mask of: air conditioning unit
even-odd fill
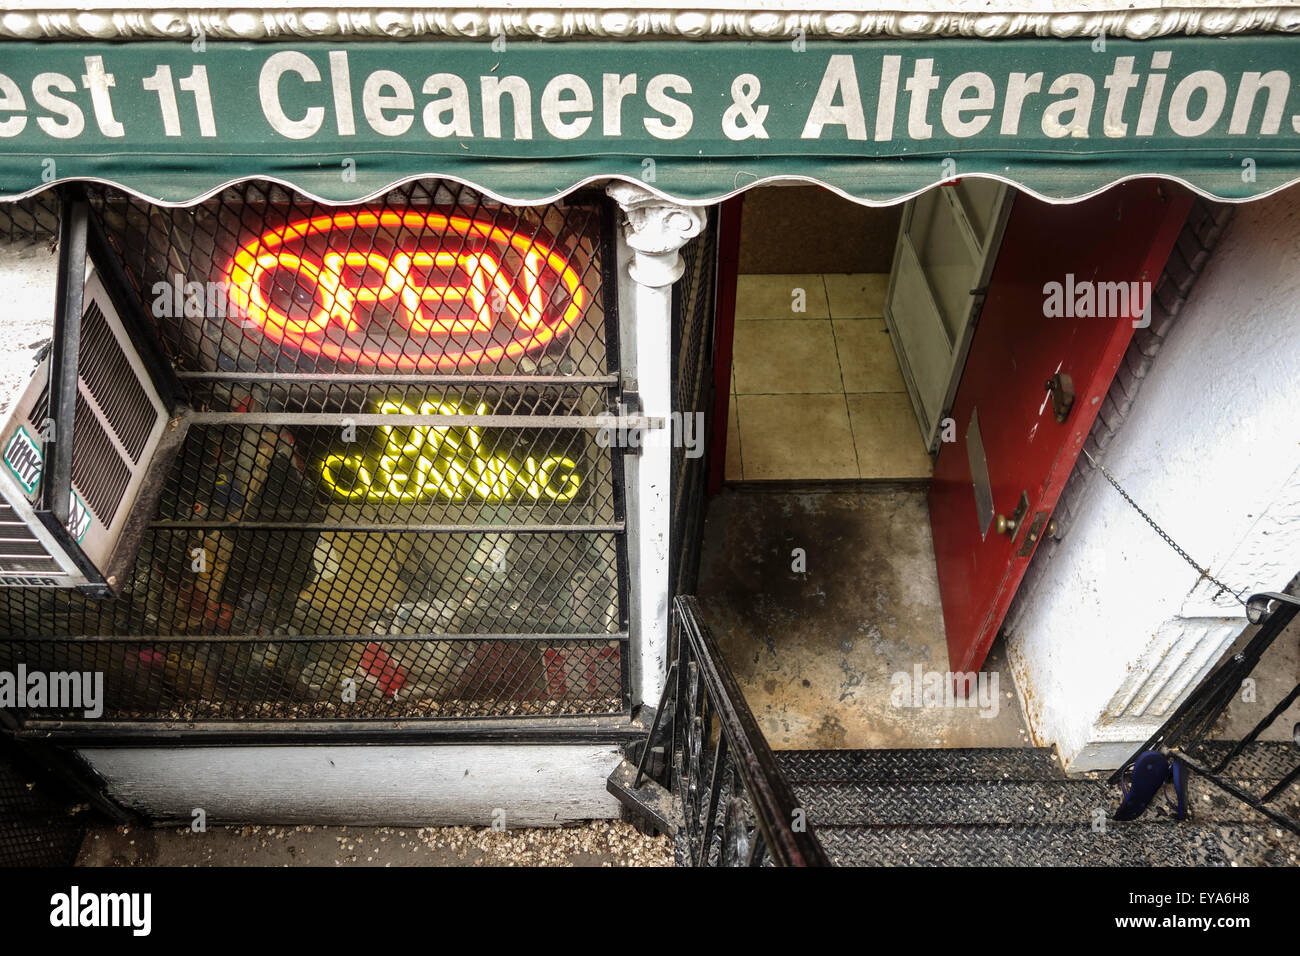
[[[184,435],[183,420],[173,414],[177,390],[139,315],[140,306],[83,201],[64,202],[60,228],[58,271],[53,294],[53,339],[37,352],[38,364],[26,386],[14,391],[0,415],[0,586],[74,588],[91,597],[111,597],[125,584],[148,522],[152,519],[167,469]],[[0,298],[0,322],[31,324],[31,315],[4,316],[8,311],[30,309],[31,301],[19,296],[7,304]],[[12,351],[6,362],[31,360]]]

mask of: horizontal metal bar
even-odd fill
[[[608,429],[633,430],[660,429],[664,427],[664,419],[642,416],[488,415],[388,414],[364,413],[248,412],[208,412],[188,412],[185,417],[190,424],[207,424],[328,426],[339,427],[346,423],[358,426],[377,426],[402,427],[415,426],[552,429]]]
[[[424,533],[444,534],[493,533],[527,534],[568,533],[622,533],[625,529],[625,522],[598,525],[590,524],[514,524],[500,525],[405,524],[399,523],[379,524],[270,521],[155,521],[148,526],[153,530],[178,531],[210,531],[233,530],[323,532]]]
[[[554,643],[569,642],[627,642],[629,633],[622,631],[606,633],[459,633],[373,634],[282,635],[276,634],[239,635],[95,635],[59,637],[20,635],[0,637],[0,645],[8,643],[63,643],[152,644],[169,643],[192,644],[235,643],[340,643],[379,642],[390,643],[441,641],[501,641]]]
[[[1294,833],[1300,835],[1300,821],[1264,803],[1259,796],[1213,773],[1210,769],[1177,748],[1171,748],[1167,753],[1167,757],[1181,762],[1187,767],[1238,800]]]
[[[1287,790],[1300,778],[1300,766],[1296,766],[1263,795],[1260,799],[1261,804],[1268,803],[1275,799],[1279,795]]]
[[[94,746],[212,746],[227,743],[265,746],[342,744],[563,743],[628,743],[644,736],[645,728],[625,714],[612,715],[555,717],[411,718],[361,718],[350,720],[295,718],[280,720],[120,721],[86,720],[65,721],[44,719],[26,721],[12,733],[18,738]]]
[[[210,371],[179,371],[175,374],[180,380],[203,381],[364,384],[475,385],[549,385],[610,386],[618,384],[620,378],[615,374],[591,376],[535,375],[471,375],[400,373],[330,373]]]

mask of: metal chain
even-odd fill
[[[1096,460],[1085,447],[1082,451],[1092,465],[1097,468],[1122,497],[1150,526],[1168,545],[1203,577],[1219,587],[1212,600],[1216,599],[1226,591],[1243,607],[1247,607],[1247,602],[1241,597],[1241,593],[1234,590],[1215,577],[1205,568],[1201,566],[1183,549],[1137,504],[1105,466]]]

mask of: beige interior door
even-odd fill
[[[885,319],[924,439],[932,452],[938,447],[942,420],[950,407],[1011,204],[1012,192],[1003,184],[987,180],[963,179],[932,189],[905,204],[885,305]]]

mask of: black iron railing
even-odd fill
[[[1178,765],[1206,780],[1288,830],[1300,835],[1300,821],[1276,806],[1275,799],[1300,779],[1300,756],[1293,767],[1260,793],[1252,792],[1230,779],[1233,761],[1300,697],[1300,682],[1295,685],[1254,728],[1217,760],[1200,752],[1210,732],[1265,653],[1300,612],[1300,598],[1288,594],[1268,592],[1253,595],[1247,602],[1248,619],[1260,628],[1240,651],[1221,664],[1184,702],[1166,723],[1109,779],[1112,785],[1118,784],[1126,770],[1134,765],[1141,755],[1152,751],[1162,754],[1172,767]],[[1179,791],[1179,808],[1186,807],[1186,773],[1173,776]],[[1292,731],[1300,748],[1300,723]]]
[[[676,597],[672,613],[675,658],[670,667],[666,687],[633,783],[633,790],[649,777],[672,792],[680,808],[678,851],[680,863],[692,866],[830,866],[827,858],[776,761],[701,615],[695,597]]]

